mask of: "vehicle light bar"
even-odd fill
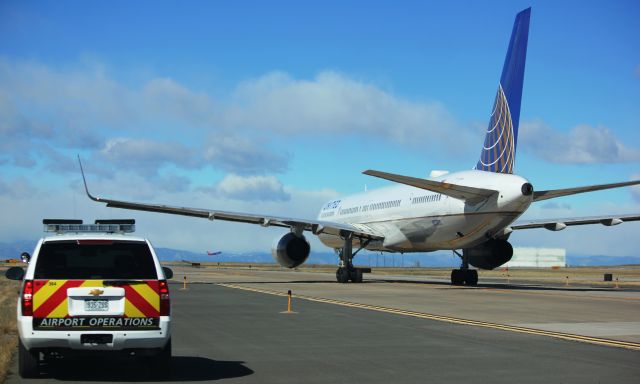
[[[131,225],[135,224],[135,220],[133,219],[96,219],[94,224],[127,224]]]
[[[82,224],[83,222],[82,220],[78,219],[43,219],[43,224]]]
[[[135,232],[135,220],[131,219],[121,220],[96,220],[94,224],[83,224],[83,220],[50,219],[43,219],[44,231],[47,232],[54,232],[59,234],[66,233],[131,233]]]

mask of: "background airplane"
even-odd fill
[[[212,251],[207,251],[207,255],[209,256],[213,256],[218,255],[222,253],[221,251],[216,251],[210,252]]]
[[[493,269],[509,261],[513,251],[508,239],[517,230],[541,228],[557,231],[573,225],[600,224],[611,226],[627,221],[640,220],[640,215],[608,215],[580,218],[568,218],[522,222],[515,222],[534,202],[581,193],[640,184],[636,181],[539,191],[526,179],[514,174],[520,111],[529,28],[530,8],[518,13],[515,21],[483,146],[474,169],[460,172],[440,174],[425,179],[372,170],[363,173],[392,181],[395,185],[330,201],[322,207],[317,219],[306,219],[140,203],[95,197],[89,193],[81,163],[80,165],[87,195],[93,200],[111,207],[173,214],[217,220],[230,221],[289,228],[287,232],[275,240],[272,253],[277,262],[286,267],[293,268],[305,262],[310,253],[310,246],[304,235],[305,230],[318,236],[323,243],[339,252],[340,262],[336,275],[337,282],[361,282],[363,269],[353,267],[352,259],[362,249],[390,252],[424,252],[439,250],[453,250],[461,259],[461,267],[452,271],[451,280],[453,284],[476,285],[478,278],[477,271],[468,267]]]

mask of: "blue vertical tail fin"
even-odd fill
[[[531,8],[527,8],[516,15],[511,37],[491,115],[479,161],[478,161],[474,169],[499,173],[513,173],[516,151],[521,101],[527,48],[530,14]]]

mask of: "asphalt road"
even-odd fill
[[[165,380],[175,382],[195,382],[218,381],[234,383],[421,383],[429,382],[466,383],[637,383],[640,376],[640,352],[618,348],[567,341],[547,337],[448,323],[303,300],[294,300],[294,314],[284,314],[286,298],[206,284],[193,284],[186,291],[172,285],[174,326],[173,333],[173,376]],[[153,366],[132,362],[100,359],[65,363],[45,368],[43,378],[24,381],[41,383],[65,381],[83,382],[152,381]],[[15,373],[7,378],[8,383],[22,382]]]

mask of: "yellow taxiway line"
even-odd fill
[[[293,297],[309,301],[333,304],[348,307],[364,309],[412,317],[451,323],[456,324],[481,327],[520,333],[551,337],[559,339],[634,350],[640,350],[640,343],[630,342],[587,336],[558,332],[542,330],[517,326],[487,322],[425,313],[379,306],[338,300],[294,294]],[[230,288],[279,296],[287,296],[287,292],[277,291],[248,287],[235,284],[219,283],[217,285]]]

